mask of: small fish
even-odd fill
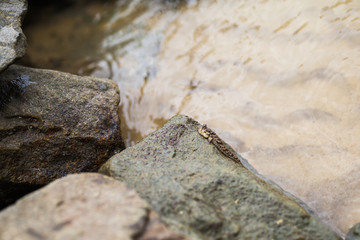
[[[235,162],[241,164],[243,167],[243,165],[241,161],[229,148],[225,143],[214,131],[209,128],[208,128],[206,124],[204,124],[198,129],[198,133],[209,141],[209,143],[211,143],[225,156],[229,158]]]

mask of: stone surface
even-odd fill
[[[2,110],[11,100],[12,99],[16,97],[19,97],[23,91],[23,87],[22,86],[23,81],[21,78],[17,78],[15,79],[4,79],[1,81],[0,82],[0,110]]]
[[[337,235],[315,217],[311,215],[290,196],[285,194],[280,188],[267,182],[251,171],[225,157],[211,144],[198,134],[199,123],[185,116],[176,116],[161,128],[134,146],[126,149],[113,157],[101,167],[100,172],[107,174],[125,182],[147,200],[164,221],[178,230],[186,233],[197,239],[318,239],[340,239]],[[244,165],[248,165],[244,159]]]
[[[134,190],[129,189],[122,183],[111,178],[95,173],[85,173],[81,174],[74,174],[55,181],[44,188],[29,195],[20,200],[14,205],[6,209],[0,213],[0,239],[5,240],[9,240],[20,239],[25,240],[30,239],[102,239],[106,240],[119,239],[135,239],[150,240],[150,238],[141,237],[152,227],[148,226],[152,219],[157,220],[156,214],[152,214],[150,209],[146,202],[139,197]],[[180,240],[186,238],[167,238],[169,239]],[[151,239],[163,239],[156,236]],[[174,233],[173,236],[181,236]]]
[[[181,234],[177,233],[170,229],[162,223],[157,213],[152,210],[151,209],[149,216],[149,220],[146,228],[144,232],[137,240],[191,240],[192,238],[186,236]]]
[[[26,0],[1,0],[0,5],[0,72],[1,72],[16,59],[23,56],[26,50],[26,39],[22,31],[21,27],[21,23],[27,9],[27,4]]]
[[[345,240],[360,240],[360,223],[358,223],[354,225],[348,232],[346,236]]]
[[[12,65],[0,75],[0,82],[7,82],[12,81],[19,88],[11,98],[11,102],[7,103],[0,112],[0,196],[10,197],[9,190],[14,191],[17,184],[23,186],[29,184],[42,185],[67,174],[88,171],[97,171],[100,165],[116,152],[124,149],[120,131],[120,121],[118,113],[119,93],[117,85],[110,80],[76,76],[70,74],[47,70],[34,69]],[[7,201],[2,199],[2,204]]]

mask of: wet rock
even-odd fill
[[[178,230],[189,234],[193,237],[199,239],[340,239],[337,235],[315,217],[311,215],[297,202],[291,196],[286,194],[278,187],[266,181],[244,167],[224,156],[211,144],[196,132],[201,125],[190,118],[183,116],[176,116],[161,128],[136,145],[126,149],[113,157],[101,167],[100,172],[107,174],[125,182],[139,193],[147,201],[166,223]]]
[[[354,225],[348,232],[346,236],[345,240],[360,240],[360,223],[358,223]]]
[[[112,239],[149,239],[141,237],[150,229],[149,222],[156,219],[156,215],[152,214],[150,209],[146,202],[139,197],[134,190],[128,189],[123,183],[102,175],[94,173],[85,173],[81,174],[74,174],[55,181],[42,189],[31,194],[18,201],[15,205],[9,207],[0,213],[0,239],[4,240],[17,239],[27,240],[38,239]],[[175,240],[186,239],[184,238],[169,238]],[[152,240],[162,239],[155,236]],[[174,236],[182,236],[175,233]]]
[[[7,82],[12,81],[18,86],[18,90],[11,97],[11,102],[7,103],[0,111],[0,197],[5,196],[9,199],[0,199],[0,205],[4,206],[13,200],[11,193],[15,192],[17,196],[22,194],[16,191],[17,187],[22,188],[26,186],[41,186],[57,178],[73,173],[88,171],[97,171],[100,165],[116,152],[124,148],[120,131],[120,122],[118,114],[119,94],[117,85],[110,80],[76,76],[55,71],[34,69],[12,65],[7,70],[0,74],[0,82]]]
[[[0,5],[0,73],[16,59],[20,57],[24,56],[26,49],[26,40],[24,35],[21,29],[21,23],[27,9],[27,4],[26,0],[1,0]]]

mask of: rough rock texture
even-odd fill
[[[27,9],[27,0],[1,0],[0,3],[0,73],[17,58],[21,57],[25,54],[26,48],[26,40],[24,35],[21,29],[21,23]]]
[[[0,197],[11,198],[9,191],[14,192],[18,186],[25,187],[29,184],[41,185],[46,184],[55,179],[71,173],[90,171],[97,171],[100,165],[116,152],[124,148],[120,131],[120,122],[118,113],[119,95],[117,85],[110,80],[76,76],[70,74],[53,71],[34,69],[12,65],[7,70],[0,74],[0,82],[13,81],[20,89],[11,98],[11,102],[7,103],[0,111]],[[0,204],[5,205],[9,200],[1,199]]]
[[[352,227],[347,234],[345,240],[360,240],[360,223],[358,223]]]
[[[0,213],[0,239],[5,240],[23,239],[21,240],[46,239],[92,239],[96,240],[100,239],[109,240],[116,239],[123,240],[128,239],[155,240],[165,239],[153,235],[154,238],[143,238],[144,234],[152,228],[149,224],[153,218],[156,222],[156,214],[150,214],[152,212],[146,202],[139,197],[134,190],[128,189],[123,183],[102,175],[94,173],[84,173],[71,175],[55,181],[44,188],[29,195],[20,200],[14,205],[6,209]],[[173,232],[168,239],[179,240],[186,238]],[[166,229],[163,224],[158,224],[157,228],[162,228]]]
[[[137,240],[192,240],[192,238],[186,236],[175,232],[163,224],[160,219],[157,213],[152,210],[151,209],[149,216],[149,220],[147,224],[146,228],[143,234],[136,239]]]
[[[265,181],[252,172],[222,155],[218,150],[197,132],[200,125],[190,118],[183,116],[176,116],[161,128],[136,145],[126,149],[113,157],[101,167],[100,172],[107,174],[125,182],[139,193],[148,202],[164,221],[178,230],[199,239],[327,239],[340,239],[337,235],[315,217],[310,214],[289,196],[284,194],[281,189]]]

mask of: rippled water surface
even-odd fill
[[[121,105],[125,137],[128,145],[133,144],[159,127],[175,114],[186,114],[201,122],[206,123],[241,154],[263,175],[275,181],[286,190],[301,198],[335,229],[343,233],[360,219],[360,5],[359,1],[240,1],[234,0],[212,1],[134,1],[121,1],[92,1],[83,6],[73,6],[51,14],[47,21],[32,21],[25,30],[29,40],[29,48],[26,63],[38,67],[57,69],[80,74],[112,78],[118,83],[121,94]]]

